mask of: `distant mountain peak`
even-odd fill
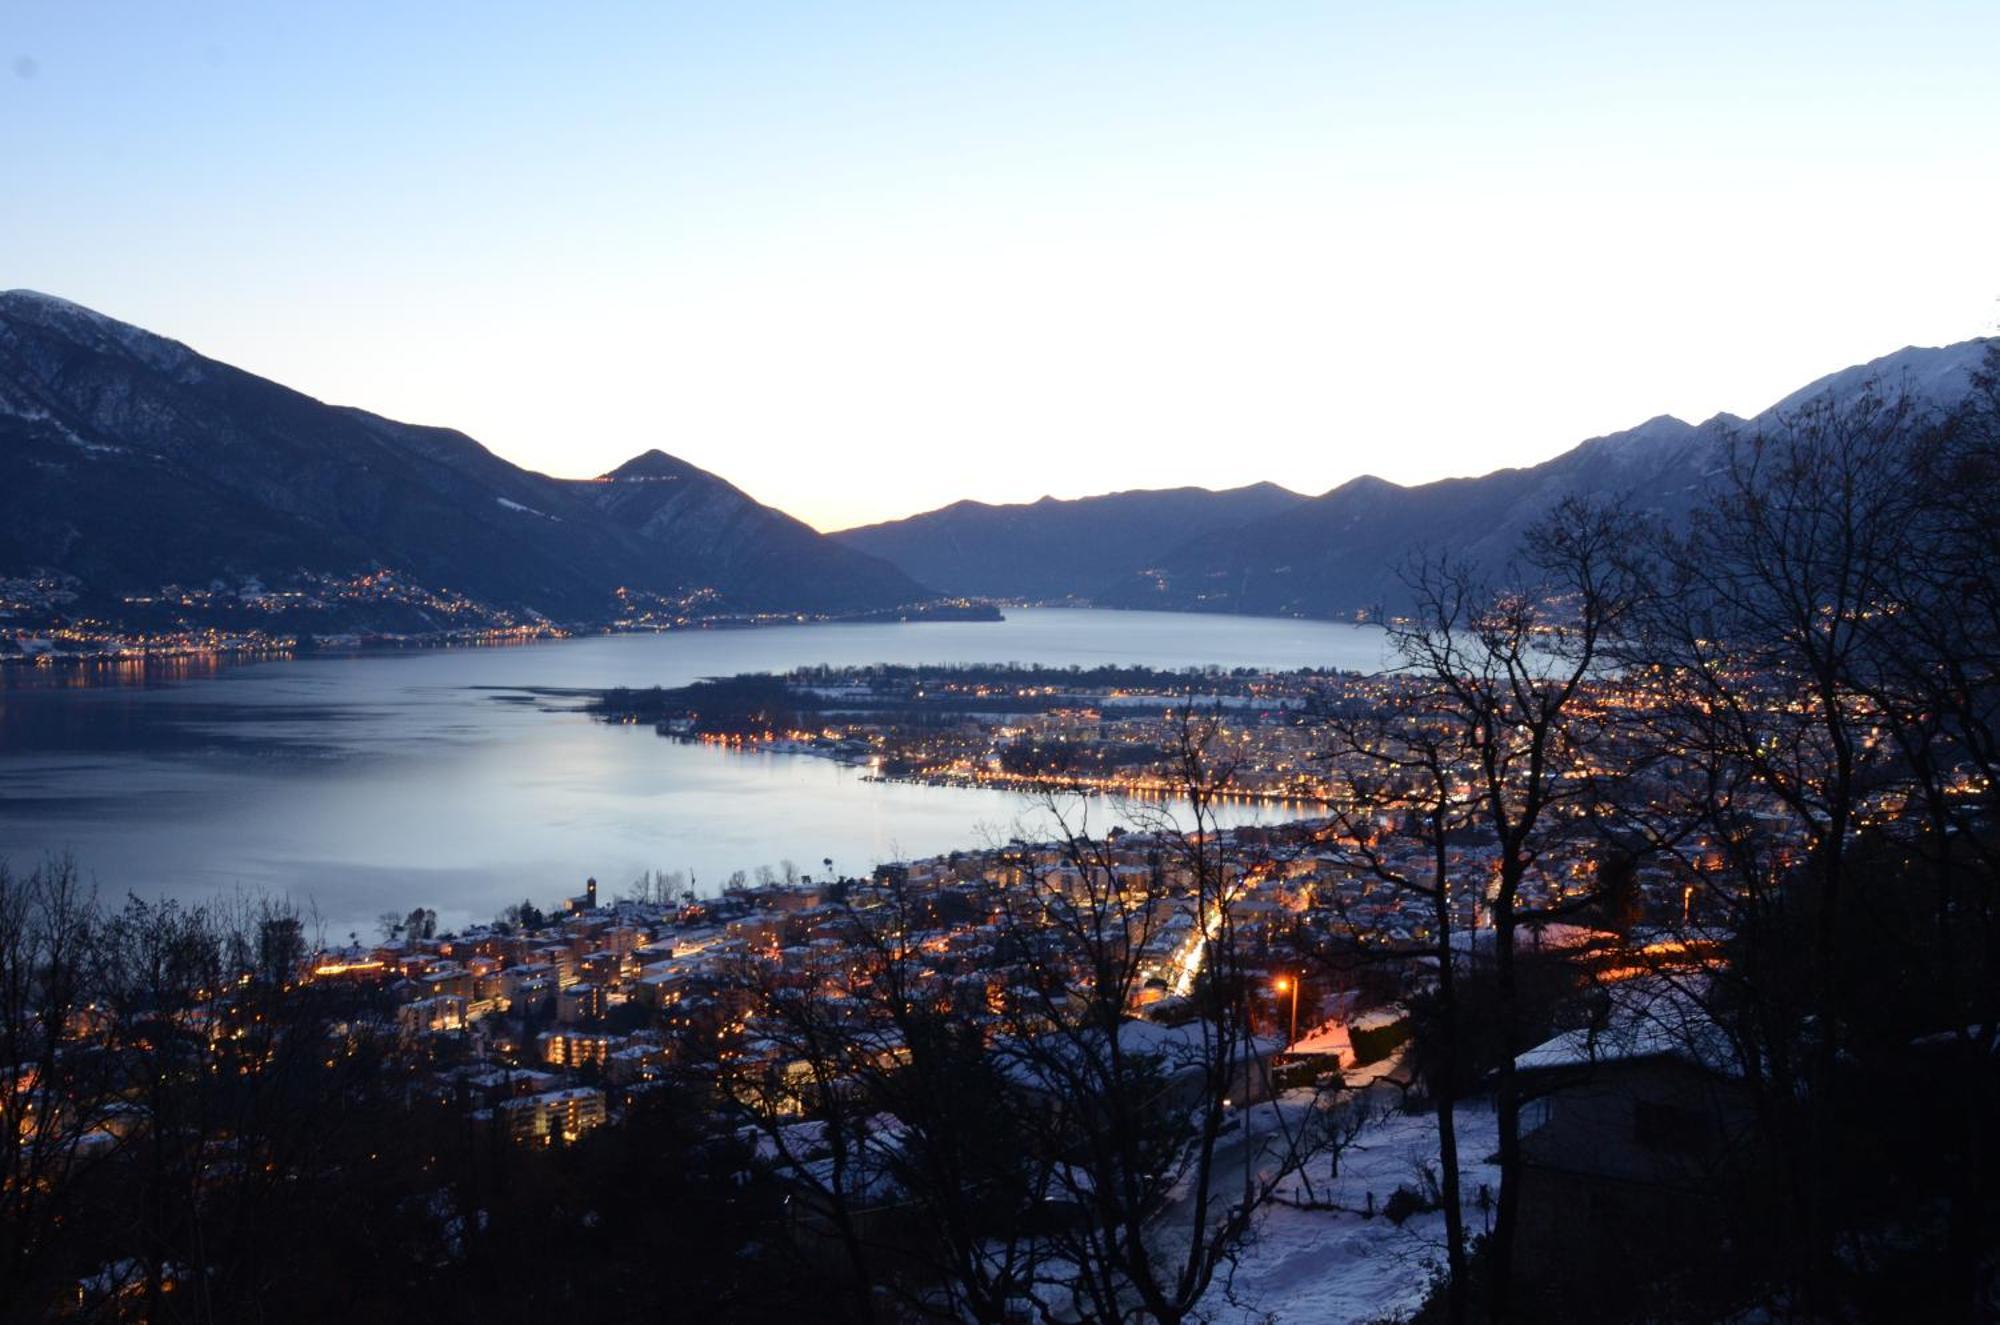
[[[1574,447],[1570,453],[1579,457],[1603,457],[1619,464],[1647,463],[1658,453],[1697,437],[1703,430],[1672,414],[1661,413],[1631,428],[1590,438]]]
[[[1313,500],[1322,501],[1338,498],[1350,501],[1358,499],[1379,499],[1387,495],[1406,491],[1401,485],[1372,474],[1361,474],[1340,484]]]
[[[1306,499],[1269,482],[1220,491],[1194,487],[1128,490],[1070,499],[1045,495],[1034,501],[996,505],[968,500],[900,520],[840,531],[836,540],[889,561],[920,581],[946,593],[1024,599],[1053,599],[1087,594],[1123,581],[1184,539],[1213,530],[1268,519]]]
[[[1683,432],[1692,425],[1670,413],[1663,412],[1650,418],[1633,428],[1626,431],[1628,435],[1635,437]]]
[[[1973,374],[1983,361],[1987,348],[2000,338],[1978,338],[1942,347],[1907,346],[1900,350],[1819,378],[1777,402],[1758,416],[1759,420],[1780,420],[1819,398],[1845,403],[1868,391],[1890,394],[1909,393],[1943,407],[1954,404],[1969,392]]]
[[[654,447],[634,457],[600,477],[607,481],[651,481],[688,478],[705,473],[696,467]]]
[[[1631,428],[1591,438],[1538,465],[1403,487],[1363,477],[1272,518],[1184,541],[1152,561],[1143,572],[1092,596],[1103,606],[1339,617],[1360,610],[1407,601],[1397,568],[1418,548],[1445,548],[1480,568],[1497,569],[1515,555],[1522,532],[1555,503],[1567,497],[1626,499],[1646,518],[1675,523],[1702,502],[1721,463],[1717,454],[1734,428],[1783,428],[1789,412],[1824,398],[1844,405],[1870,389],[1888,395],[1908,392],[1921,408],[1947,410],[1964,398],[1991,342],[1975,341],[1934,349],[1908,349],[1823,377],[1748,422],[1718,416],[1699,426],[1662,414]]]
[[[92,319],[109,321],[105,316],[72,301],[29,288],[15,288],[0,292],[0,303],[15,308],[33,309],[39,308],[49,313],[67,316],[82,315]]]
[[[833,612],[899,607],[932,596],[919,582],[752,500],[725,480],[655,449],[634,458],[599,482],[560,480],[522,470],[449,429],[415,426],[320,402],[73,303],[33,291],[0,292],[0,577],[46,568],[75,577],[87,602],[115,619],[132,620],[129,594],[173,582],[287,582],[306,594],[368,567],[387,567],[412,583],[458,593],[495,611],[593,623],[640,613]],[[348,627],[401,631],[439,628],[434,606],[342,596],[342,590],[308,608]]]
[[[31,289],[20,288],[0,292],[0,323],[18,320],[59,335],[69,341],[101,353],[129,356],[157,371],[178,375],[191,382],[200,376],[202,359],[184,344],[124,322],[75,302]]]

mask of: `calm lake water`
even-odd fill
[[[970,662],[1380,668],[1382,635],[1358,626],[1238,617],[1043,609],[1009,611],[1006,622],[807,626],[588,638],[515,647],[444,650],[157,671],[147,676],[0,669],[0,855],[18,868],[69,850],[105,893],[202,897],[241,888],[313,903],[333,937],[372,932],[377,913],[430,905],[447,927],[487,918],[526,896],[546,907],[593,875],[611,896],[647,869],[690,870],[706,892],[735,871],[790,859],[814,875],[828,856],[841,873],[1005,838],[1037,824],[1030,806],[1012,793],[875,783],[823,758],[729,752],[663,740],[646,728],[602,725],[528,690],[683,684],[700,677],[819,664]]]

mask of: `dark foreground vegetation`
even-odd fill
[[[394,1035],[393,1004],[381,987],[300,979],[305,950],[298,916],[267,905],[190,909],[132,901],[113,911],[95,905],[65,861],[21,874],[0,869],[0,1050],[10,1066],[0,1130],[0,1320],[536,1320],[575,1310],[611,1320],[810,1319],[811,1295],[770,1249],[782,1199],[693,1091],[659,1090],[635,1102],[620,1124],[554,1149],[516,1145],[425,1084],[432,1056]]]

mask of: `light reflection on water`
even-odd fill
[[[1035,826],[1029,803],[1011,793],[865,782],[858,772],[818,758],[724,751],[659,739],[647,728],[598,724],[524,691],[682,684],[703,676],[824,663],[1014,661],[1025,663],[1377,668],[1382,661],[1380,633],[1352,626],[1248,618],[1042,609],[1009,611],[1007,622],[793,627],[581,639],[536,645],[215,666],[206,662],[95,673],[0,670],[0,855],[22,867],[48,852],[73,851],[107,894],[198,896],[239,887],[312,900],[335,937],[370,929],[378,912],[430,905],[448,926],[486,917],[527,896],[546,906],[594,874],[611,894],[646,869],[691,870],[705,891],[734,871],[790,859],[811,874],[830,856],[838,870],[855,874],[882,860],[979,845]]]

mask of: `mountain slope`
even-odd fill
[[[846,545],[883,559],[939,590],[960,595],[1046,599],[1090,595],[1123,581],[1188,537],[1262,521],[1296,506],[1306,498],[1271,483],[1220,491],[1196,488],[1127,491],[1074,500],[1045,497],[1032,504],[994,505],[969,500],[905,519],[846,530],[832,536]]]
[[[1512,554],[1523,531],[1543,512],[1566,496],[1625,497],[1638,510],[1673,520],[1688,512],[1717,466],[1725,437],[1745,422],[1723,414],[1698,426],[1664,415],[1627,431],[1589,440],[1542,465],[1405,487],[1371,477],[1359,478],[1264,521],[1194,537],[1096,598],[1103,605],[1122,607],[1340,617],[1381,605],[1397,606],[1402,596],[1395,569],[1415,548],[1444,547],[1479,564],[1498,566]],[[1945,406],[1962,398],[1989,342],[1975,341],[1937,349],[1910,349],[1819,379],[1748,422],[1752,426],[1773,426],[1805,402],[1824,396],[1846,401],[1874,383]]]
[[[713,590],[718,605],[739,610],[828,611],[888,607],[926,597],[926,591],[892,567],[841,546],[692,466],[681,465],[677,499],[668,506],[627,495],[618,476],[580,484],[522,470],[452,430],[411,425],[320,401],[207,358],[185,346],[50,296],[14,290],[0,295],[0,577],[45,567],[82,581],[84,603],[103,605],[168,583],[283,582],[301,572],[342,577],[381,568],[500,607],[570,621],[608,618],[620,586],[673,597]]]
[[[812,600],[826,609],[850,610],[901,605],[934,596],[889,563],[848,547],[789,516],[757,502],[720,478],[657,450],[649,450],[597,480],[567,483],[575,497],[598,513],[600,520],[674,564],[700,562],[715,583],[728,586],[738,602],[783,608],[795,598],[801,585],[812,585]]]

